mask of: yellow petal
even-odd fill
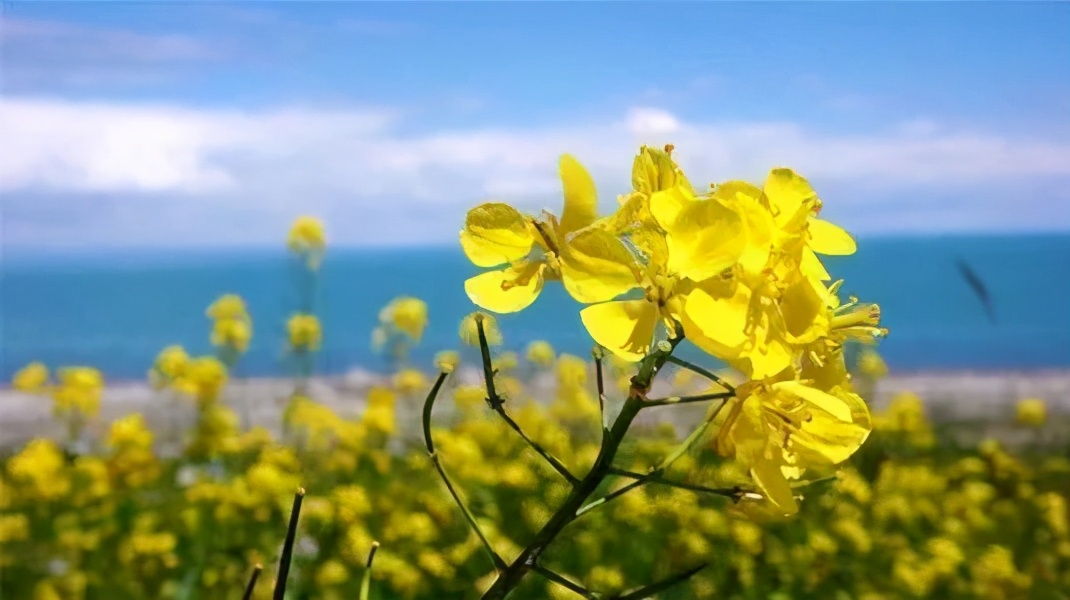
[[[668,235],[669,258],[668,265],[670,271],[698,282],[719,274],[736,263],[742,254],[747,238],[740,215],[715,198],[710,200],[690,202],[677,216],[671,225],[666,228]]]
[[[761,202],[762,190],[746,182],[730,181],[718,185],[714,190],[714,197],[737,210],[742,217],[747,234],[747,244],[739,258],[739,264],[743,266],[746,273],[753,275],[761,273],[769,259],[769,253],[773,245],[776,229],[773,217]]]
[[[826,415],[817,414],[809,421],[803,424],[800,431],[795,433],[792,437],[794,444],[793,448],[804,462],[815,464],[826,462],[830,464],[839,464],[850,458],[861,446],[869,435],[869,430],[853,423],[847,423],[830,418]]]
[[[523,265],[519,268],[512,268],[484,273],[465,280],[465,291],[473,303],[487,310],[499,313],[511,313],[519,311],[531,305],[538,296],[543,286],[542,272],[545,267],[544,263],[537,262]]]
[[[792,344],[807,344],[827,334],[829,325],[828,314],[826,306],[827,290],[821,283],[809,278],[802,278],[786,288],[781,298],[781,309],[786,329],[785,336]]]
[[[822,219],[811,218],[808,225],[810,237],[808,245],[815,252],[827,255],[850,255],[856,252],[857,246],[855,241],[850,234],[840,227]]]
[[[827,271],[817,255],[808,247],[804,247],[801,254],[800,271],[807,277],[815,279],[819,281],[827,281],[831,279],[831,275]]]
[[[734,292],[720,291],[709,285],[694,288],[687,296],[681,321],[687,337],[700,348],[717,357],[728,360],[737,356],[748,338],[745,332],[747,321],[750,292],[744,285],[737,286]]]
[[[634,257],[617,237],[602,229],[592,228],[578,232],[562,247],[561,262],[562,281],[566,289],[579,303],[594,303],[610,300],[639,286],[638,268]]]
[[[764,496],[774,505],[787,514],[793,514],[799,509],[794,497],[793,490],[781,470],[779,461],[762,461],[752,466],[750,470],[751,476]]]
[[[852,419],[851,407],[842,400],[830,394],[803,384],[797,381],[783,381],[771,385],[774,390],[789,394],[805,401],[811,405],[820,409],[839,420],[850,423]]]
[[[794,356],[791,347],[776,338],[768,340],[765,344],[755,348],[746,353],[742,364],[732,363],[752,379],[764,379],[779,374],[791,365]],[[758,335],[765,335],[764,331],[759,331]]]
[[[564,191],[564,208],[561,220],[561,231],[566,234],[580,229],[594,223],[597,218],[597,195],[595,185],[589,173],[573,156],[565,154],[560,158],[559,169]]]
[[[649,199],[650,213],[661,228],[668,231],[683,210],[696,200],[687,190],[679,186],[675,186],[671,188],[653,193]]]
[[[465,253],[476,266],[491,267],[514,262],[527,256],[535,240],[528,227],[527,218],[513,207],[503,203],[486,203],[470,210],[467,215],[465,227],[460,234],[460,242]]]
[[[763,187],[763,191],[778,226],[783,227],[797,217],[801,209],[809,210],[809,206],[816,198],[816,193],[806,179],[800,176],[790,169],[784,168],[778,168],[771,171]]]
[[[608,302],[587,307],[580,312],[581,319],[593,339],[599,344],[625,360],[636,362],[648,353],[659,317],[655,304],[641,300]]]

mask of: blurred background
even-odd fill
[[[859,253],[829,266],[846,291],[881,303],[891,334],[881,349],[892,372],[1070,368],[1070,312],[1062,308],[1070,288],[1070,24],[1067,4],[702,4],[122,3],[4,3],[0,28],[0,180],[2,236],[0,267],[0,379],[29,362],[97,365],[110,380],[142,379],[157,350],[172,343],[207,352],[204,308],[222,293],[239,293],[248,301],[257,331],[239,369],[243,375],[278,375],[286,344],[284,321],[295,301],[293,265],[285,257],[284,237],[295,216],[309,214],[325,220],[330,248],[320,277],[317,305],[326,333],[317,369],[335,374],[385,365],[369,346],[378,308],[401,293],[430,303],[430,326],[413,359],[427,362],[435,350],[455,344],[457,322],[471,307],[460,284],[475,271],[460,253],[456,238],[467,208],[492,198],[532,211],[561,209],[557,156],[571,152],[593,172],[606,214],[630,187],[629,168],[639,145],[673,143],[684,170],[696,184],[740,178],[760,182],[771,166],[791,166],[810,179],[826,203],[823,215],[859,237]],[[583,355],[590,345],[571,300],[554,292],[523,315],[506,319],[507,345],[517,350],[536,337]]]

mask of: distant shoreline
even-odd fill
[[[869,400],[875,410],[880,410],[897,394],[908,391],[920,395],[933,418],[950,420],[977,419],[1011,422],[1017,400],[1027,397],[1037,397],[1047,401],[1050,413],[1070,416],[1070,371],[1065,369],[982,371],[924,371],[893,373],[879,382]],[[172,392],[155,390],[145,381],[128,380],[109,382],[102,399],[100,416],[91,427],[91,436],[102,437],[111,422],[129,413],[142,413],[162,444],[172,443],[191,422],[192,404]],[[234,379],[228,385],[224,400],[238,413],[244,427],[261,426],[278,433],[281,413],[292,390],[292,378],[251,377]],[[0,390],[0,450],[18,446],[38,435],[62,440],[63,428],[51,418],[51,399],[30,395],[5,388]],[[389,384],[390,375],[355,369],[344,376],[313,377],[309,383],[309,396],[347,418],[358,417],[363,411],[367,394],[372,387]],[[526,384],[526,391],[532,397],[543,402],[553,397],[556,384],[552,373],[539,373]],[[447,384],[481,384],[481,373],[473,365],[464,365]],[[683,426],[704,411],[702,406],[672,411],[672,421]],[[653,395],[669,395],[680,392],[659,380]],[[418,397],[399,406],[399,416],[414,407]],[[451,402],[441,402],[441,411],[448,412]]]

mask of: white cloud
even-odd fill
[[[402,133],[403,116],[386,108],[327,110],[293,108],[250,112],[192,109],[172,106],[89,103],[33,98],[0,99],[0,192],[4,192],[6,237],[11,244],[53,243],[53,237],[98,244],[124,235],[113,230],[103,238],[99,227],[135,228],[148,242],[193,243],[226,240],[249,244],[271,241],[294,214],[317,211],[330,219],[340,241],[367,243],[452,240],[462,211],[489,196],[515,201],[526,209],[558,208],[556,162],[562,151],[574,154],[593,171],[607,209],[628,186],[631,159],[640,143],[675,144],[682,164],[696,183],[733,178],[759,180],[771,166],[790,165],[809,177],[821,189],[848,190],[851,196],[826,198],[830,207],[841,203],[843,214],[884,202],[897,193],[918,193],[931,186],[948,194],[960,189],[973,204],[997,207],[973,212],[969,227],[999,228],[1007,205],[1029,213],[1037,227],[1070,227],[1064,211],[1049,213],[1070,198],[977,196],[976,191],[1018,180],[1070,178],[1070,142],[1008,137],[977,131],[951,131],[929,121],[902,124],[880,133],[847,135],[810,131],[791,123],[691,123],[663,109],[638,108],[619,118],[547,128],[522,127]],[[31,205],[36,197],[59,195],[72,205],[83,198],[108,198],[99,208],[94,227],[76,222],[53,227]],[[160,214],[145,211],[166,204],[169,232],[143,233]],[[933,214],[948,221],[946,205]]]

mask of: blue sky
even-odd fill
[[[827,215],[860,234],[1070,230],[1070,35],[1069,3],[250,3],[32,3],[8,0],[0,13],[0,207],[5,248],[171,247],[277,245],[293,217],[307,212],[325,218],[333,241],[344,246],[452,243],[468,206],[494,197],[531,209],[560,208],[556,161],[561,152],[574,153],[594,173],[606,211],[627,188],[630,159],[640,144],[673,142],[692,181],[707,182],[738,178],[759,181],[771,166],[790,165],[809,177],[825,200]]]

